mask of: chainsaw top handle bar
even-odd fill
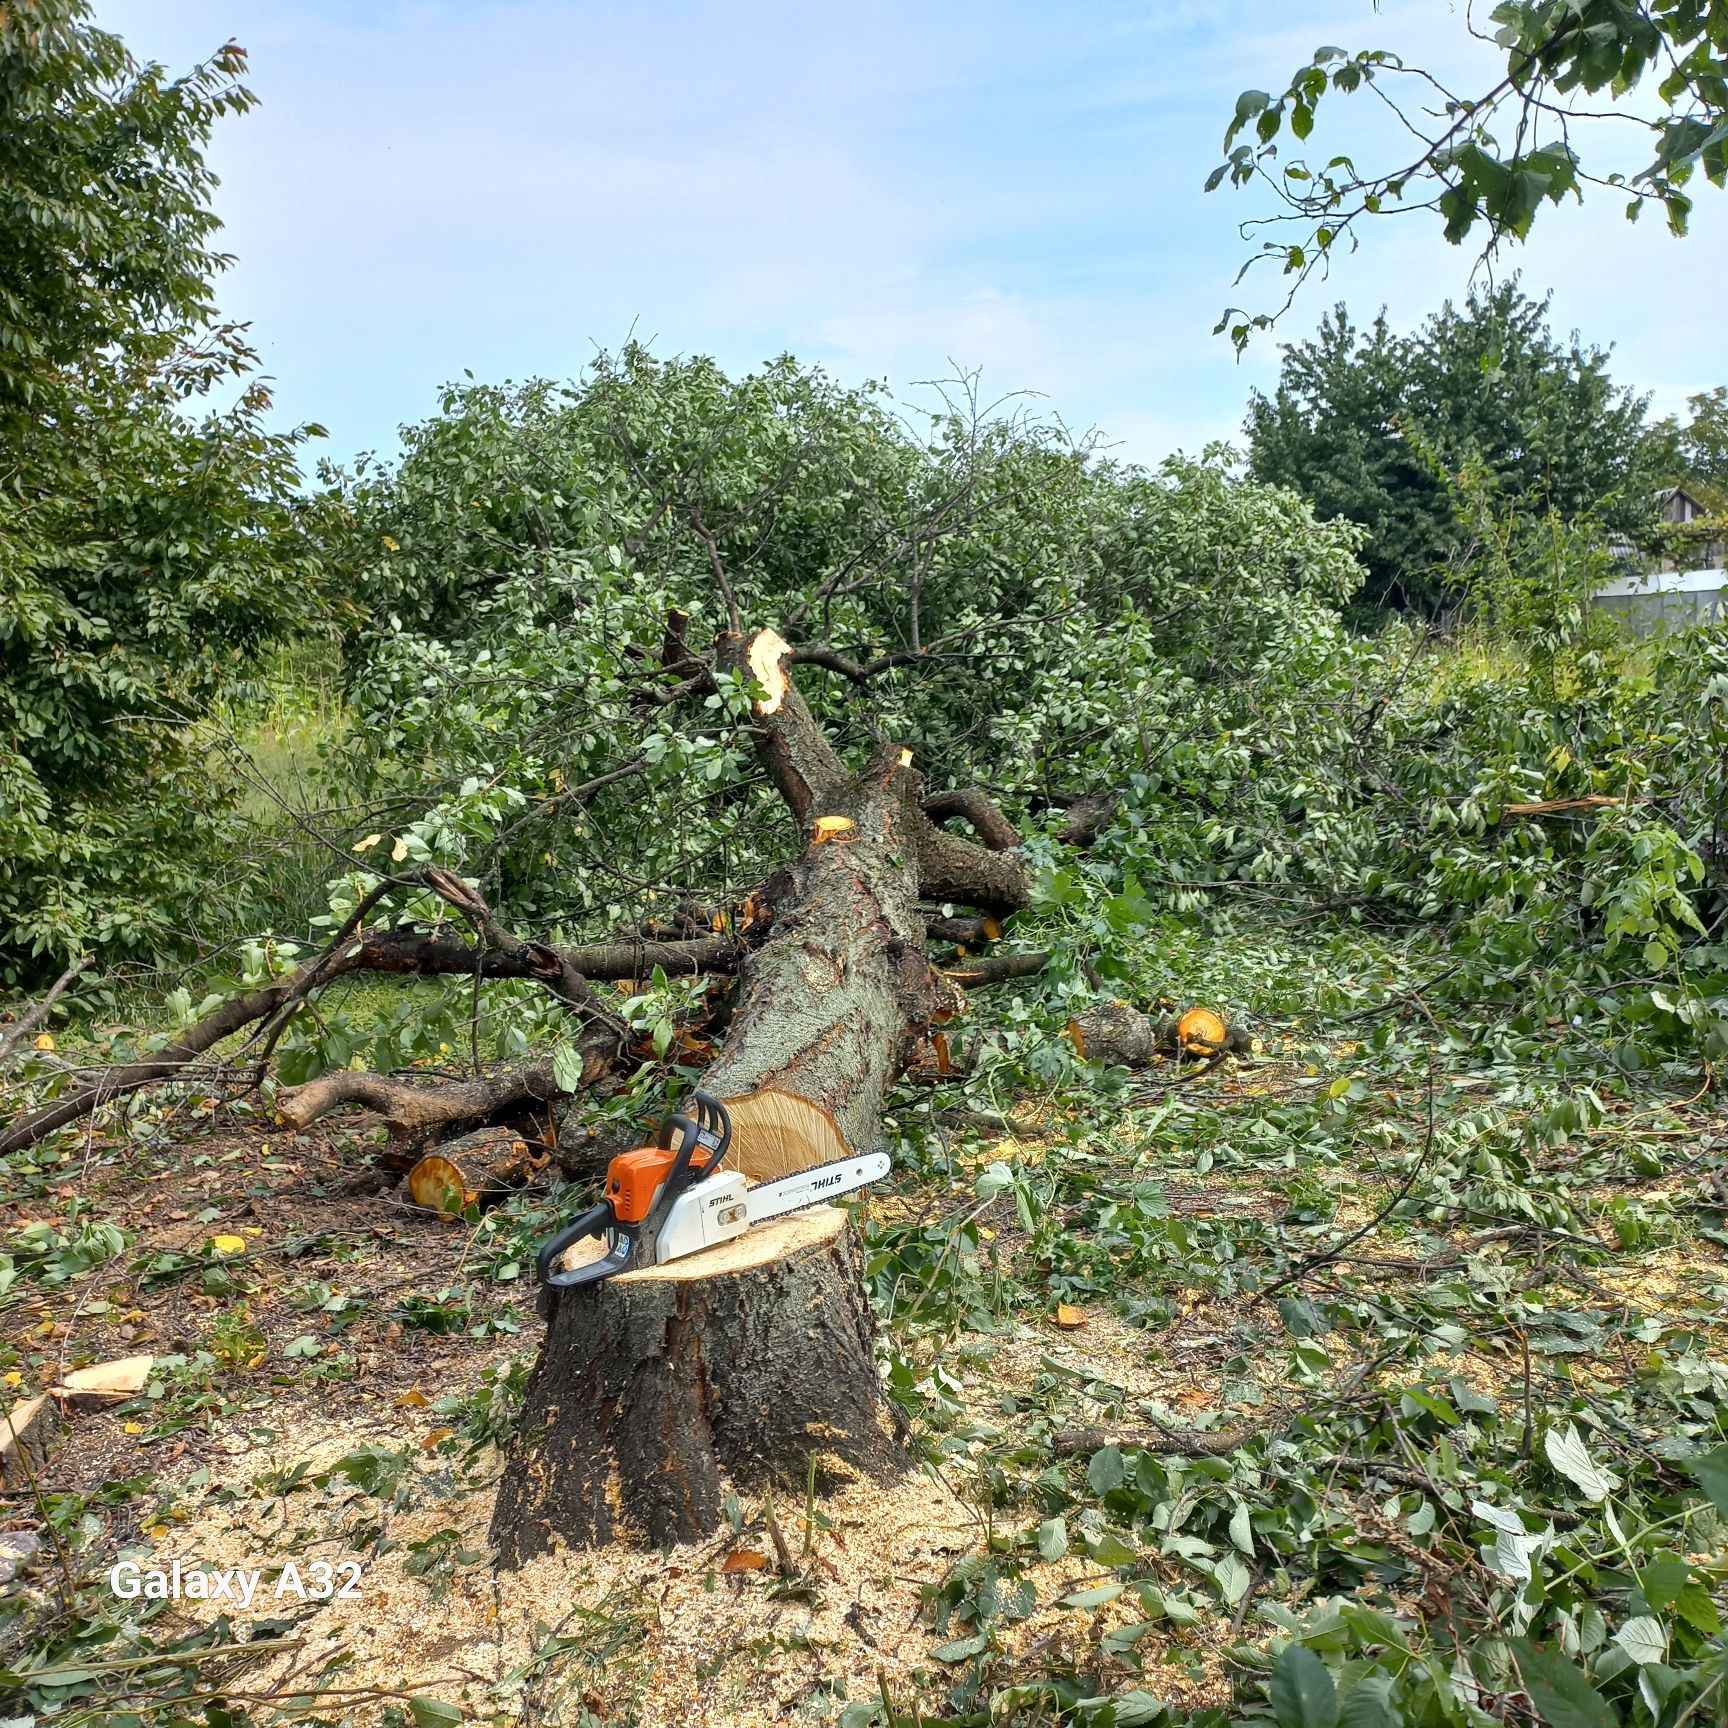
[[[676,1175],[688,1162],[699,1144],[707,1146],[711,1154],[704,1167],[705,1173],[711,1174],[721,1163],[729,1146],[732,1132],[730,1117],[720,1100],[699,1089],[692,1096],[690,1108],[695,1114],[675,1113],[671,1119],[671,1127],[682,1130],[679,1159],[672,1174]]]

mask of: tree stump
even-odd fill
[[[774,1485],[802,1492],[814,1457],[820,1479],[885,1478],[906,1467],[903,1424],[882,1395],[873,1349],[873,1325],[846,1212],[827,1206],[759,1225],[735,1240],[681,1260],[587,1285],[541,1292],[548,1326],[502,1481],[490,1532],[504,1566],[515,1567],[562,1544],[577,1549],[615,1542],[650,1547],[699,1539],[718,1528],[727,1487],[747,1492]],[[581,1243],[572,1255],[598,1251],[599,1243]]]

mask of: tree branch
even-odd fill
[[[927,798],[922,805],[923,813],[934,823],[940,824],[958,818],[969,821],[985,848],[998,852],[1014,850],[1022,845],[1022,835],[981,788],[970,788],[943,792]]]
[[[94,955],[85,954],[69,966],[34,1005],[25,1010],[17,1022],[5,1033],[0,1035],[0,1071],[8,1065],[18,1050],[26,1044],[45,1021],[55,1004],[73,982],[94,963]]]
[[[284,1091],[277,1100],[278,1113],[287,1124],[299,1130],[339,1108],[353,1104],[375,1111],[400,1133],[418,1136],[455,1123],[481,1120],[520,1103],[546,1103],[559,1094],[552,1062],[518,1066],[497,1075],[428,1084],[372,1073],[337,1070]]]

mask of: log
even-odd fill
[[[1048,950],[970,958],[944,970],[944,975],[968,990],[1037,975],[1050,963],[1052,956]]]
[[[512,1569],[563,1544],[579,1549],[617,1542],[647,1548],[699,1539],[719,1528],[726,1491],[802,1490],[813,1459],[821,1482],[887,1478],[907,1467],[904,1427],[881,1391],[873,1350],[873,1321],[846,1212],[825,1206],[759,1225],[732,1241],[684,1259],[591,1284],[542,1291],[548,1327],[505,1469],[490,1531],[503,1565]]]
[[[1124,1003],[1111,1002],[1092,1005],[1069,1024],[1068,1035],[1080,1056],[1111,1067],[1122,1066],[1134,1069],[1148,1067],[1163,1047],[1160,1022]]]
[[[480,1121],[526,1104],[547,1103],[559,1094],[551,1062],[523,1064],[494,1075],[447,1082],[405,1080],[363,1071],[337,1070],[283,1091],[277,1101],[277,1113],[287,1125],[300,1130],[340,1107],[358,1106],[374,1111],[402,1135],[419,1136],[459,1123]],[[584,1084],[593,1078],[593,1073],[584,1073]]]
[[[442,1144],[419,1159],[407,1173],[407,1187],[413,1203],[446,1217],[459,1216],[468,1206],[492,1204],[529,1181],[547,1164],[550,1156],[504,1124],[474,1131]]]
[[[1138,1069],[1150,1066],[1158,1056],[1166,1054],[1214,1062],[1226,1055],[1239,1055],[1252,1050],[1252,1038],[1243,1027],[1230,1027],[1216,1011],[1196,1006],[1181,1014],[1155,1018],[1122,1001],[1093,1004],[1069,1024],[1067,1034],[1081,1056],[1108,1065]]]

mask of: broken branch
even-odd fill
[[[927,798],[922,805],[923,813],[934,823],[940,824],[958,818],[968,820],[985,848],[998,852],[1014,850],[1022,845],[1022,836],[982,789],[976,787],[947,791]]]
[[[43,997],[25,1011],[8,1032],[0,1035],[0,1070],[7,1065],[19,1049],[27,1043],[45,1021],[58,999],[76,979],[94,963],[94,956],[86,954],[78,959],[55,980]]]
[[[284,1091],[276,1102],[279,1115],[289,1126],[300,1130],[340,1107],[355,1105],[374,1111],[399,1132],[411,1136],[424,1135],[455,1123],[481,1120],[521,1104],[549,1102],[559,1091],[551,1062],[523,1065],[496,1075],[463,1080],[428,1083],[364,1072],[338,1070]]]

